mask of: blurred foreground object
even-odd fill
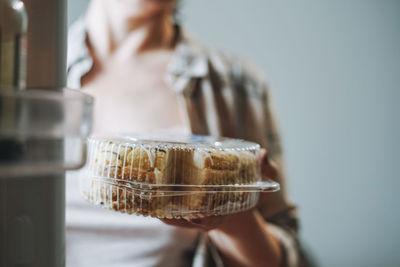
[[[65,265],[65,170],[78,168],[84,164],[85,152],[84,140],[90,130],[92,98],[78,92],[62,89],[65,84],[66,1],[60,0],[26,1],[28,19],[28,35],[26,35],[27,19],[23,2],[16,0],[0,0],[0,125],[0,267],[22,266],[58,267]]]

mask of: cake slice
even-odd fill
[[[183,156],[182,161],[182,180],[183,184],[199,186],[187,189],[195,192],[187,196],[185,200],[187,206],[189,210],[197,211],[218,210],[218,207],[222,207],[230,201],[233,202],[242,198],[244,193],[240,192],[229,193],[218,191],[218,185],[223,185],[246,184],[253,182],[257,179],[257,170],[254,158],[254,154],[246,151],[241,151],[217,150],[213,151],[201,150],[196,150]],[[211,188],[200,187],[204,185],[217,185]],[[213,192],[203,192],[208,190]]]
[[[109,207],[118,211],[130,213],[134,212],[145,215],[158,216],[163,216],[163,207],[170,202],[170,198],[162,194],[156,185],[166,185],[173,184],[177,178],[177,173],[175,168],[175,164],[177,160],[177,151],[170,149],[163,149],[154,147],[139,145],[132,146],[116,142],[107,142],[96,146],[94,150],[93,162],[90,162],[89,167],[96,177],[91,183],[92,189],[99,193],[99,198],[104,199],[103,203],[109,203]],[[134,183],[141,183],[144,187],[155,184],[148,191],[139,189],[140,185]],[[168,190],[168,187],[162,187],[162,190]]]
[[[173,183],[177,174],[175,170],[175,165],[177,154],[175,150],[162,149],[158,148],[142,146],[130,146],[115,142],[111,142],[104,144],[99,144],[95,149],[93,158],[93,162],[90,163],[90,169],[103,178],[113,178],[138,182],[143,182],[149,184],[169,184]]]

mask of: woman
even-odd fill
[[[94,133],[147,132],[160,129],[173,128],[177,131],[198,134],[241,138],[257,142],[267,149],[269,156],[281,167],[281,152],[278,135],[269,106],[267,86],[259,73],[239,59],[202,47],[173,22],[173,14],[177,4],[175,0],[92,0],[85,18],[74,25],[69,36],[68,75],[69,87],[81,89],[96,98],[94,126]],[[68,179],[67,204],[67,262],[72,266],[300,266],[302,262],[297,236],[295,208],[286,199],[282,168],[277,173],[273,163],[264,157],[263,176],[277,179],[281,183],[282,191],[264,196],[256,209],[238,214],[190,221],[180,220],[163,220],[164,224],[157,219],[123,215],[112,213],[87,205],[77,196],[76,179]]]

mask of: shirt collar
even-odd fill
[[[207,57],[206,50],[190,35],[183,29],[180,29],[180,38],[176,47],[173,59],[169,63],[165,77],[166,83],[178,93],[181,93],[186,95],[190,95],[194,92],[195,88],[194,86],[190,86],[191,81],[196,78],[203,78],[207,76],[209,72],[208,58]]]
[[[180,32],[180,38],[176,47],[174,56],[168,67],[167,72],[172,75],[184,75],[192,77],[202,77],[208,74],[208,67],[206,53],[204,48],[189,34],[185,30],[181,29]]]
[[[75,21],[69,29],[68,34],[68,46],[67,61],[67,65],[68,71],[76,64],[86,59],[91,59],[88,48],[87,49],[86,38],[85,21],[83,17],[81,17],[76,21]]]

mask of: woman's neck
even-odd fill
[[[165,49],[172,48],[175,34],[174,24],[171,21],[171,14],[167,11],[147,18],[141,17],[128,17],[121,14],[116,10],[108,8],[104,1],[91,1],[86,18],[87,28],[91,49],[94,49],[97,58],[104,61],[112,55],[118,57],[124,58],[155,49]]]

